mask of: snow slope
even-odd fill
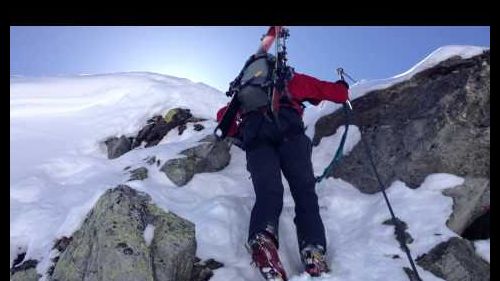
[[[49,268],[52,242],[64,235],[71,235],[79,226],[90,209],[104,191],[126,181],[129,175],[123,170],[126,166],[136,167],[144,166],[144,159],[154,155],[163,161],[175,157],[178,152],[192,146],[216,127],[214,117],[217,110],[228,101],[224,94],[208,86],[184,79],[151,73],[120,73],[115,74],[63,77],[31,78],[11,77],[10,104],[10,244],[10,265],[18,253],[28,250],[25,259],[40,259],[37,271],[42,274]],[[244,246],[250,213],[254,200],[252,187],[246,167],[244,151],[231,147],[232,160],[228,167],[217,173],[198,174],[184,187],[178,188],[156,169],[149,169],[149,176],[146,180],[129,182],[130,186],[150,194],[154,202],[164,209],[172,211],[196,223],[197,254],[201,259],[213,258],[224,263],[225,267],[215,270],[214,281],[239,280],[243,281],[260,280],[259,272],[250,266],[250,258]],[[363,194],[342,180],[329,178],[317,186],[322,217],[327,231],[329,262],[334,272],[317,280],[341,281],[374,280],[407,280],[401,267],[409,265],[394,236],[392,226],[381,225],[390,215],[380,194],[370,195]],[[435,245],[455,235],[444,225],[452,209],[452,199],[442,195],[440,190],[461,184],[464,179],[448,174],[434,174],[428,176],[420,188],[411,190],[400,181],[393,182],[387,192],[397,215],[408,223],[409,231],[415,240],[410,246],[414,257],[426,252]],[[197,133],[190,125],[181,137],[173,130],[156,147],[136,149],[114,160],[107,160],[105,149],[100,143],[108,137],[135,134],[150,116],[164,113],[173,107],[189,107],[194,115],[210,119],[204,122],[206,129]],[[359,82],[351,87],[351,98],[358,98],[370,90],[386,87],[409,78],[416,73],[454,55],[469,57],[482,52],[484,48],[464,46],[448,46],[437,50],[407,72],[389,79]],[[295,234],[293,202],[287,186],[280,226],[280,255],[292,281],[313,280],[302,273]],[[316,174],[320,173],[332,158],[344,128],[340,127],[337,133],[323,140],[313,151],[313,161]],[[314,134],[314,122],[319,118],[336,110],[340,105],[324,103],[317,107],[308,106],[304,118],[310,137]],[[360,139],[360,131],[355,127],[350,127],[344,153],[349,152]],[[481,243],[477,250],[484,256],[489,256],[489,240]],[[421,269],[420,275],[426,280],[442,280]],[[155,228],[149,228],[144,235],[146,241],[150,241]]]
[[[11,261],[19,250],[28,249],[26,258],[42,258],[46,255],[54,239],[63,235],[70,235],[77,227],[104,190],[126,180],[127,176],[123,171],[125,158],[115,161],[108,160],[102,142],[109,137],[135,134],[152,115],[164,113],[174,107],[189,107],[197,117],[212,118],[214,109],[226,103],[225,95],[206,85],[193,83],[189,80],[149,73],[122,73],[122,74],[45,78],[11,78],[10,103],[10,174],[10,209]],[[170,158],[183,149],[193,145],[188,141],[165,146],[157,150],[159,157]],[[127,165],[141,162],[142,149],[131,153],[132,157]],[[191,142],[201,138],[203,134],[195,134]],[[154,153],[152,149],[144,153]]]

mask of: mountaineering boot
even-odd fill
[[[305,271],[310,275],[314,277],[320,276],[323,272],[324,273],[330,272],[326,260],[325,255],[325,251],[323,247],[319,245],[308,245],[301,250],[301,260],[305,267]]]
[[[282,264],[279,258],[278,251],[275,241],[268,235],[264,233],[258,233],[255,237],[248,242],[249,249],[251,252],[253,263],[258,267],[260,272],[265,279],[266,280],[283,281],[287,281],[286,273]]]

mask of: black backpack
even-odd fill
[[[243,114],[263,108],[271,106],[273,88],[284,88],[284,82],[290,80],[293,75],[293,68],[286,66],[279,71],[275,71],[276,65],[276,57],[268,53],[259,53],[251,56],[246,62],[239,74],[230,84],[229,90],[225,94],[232,99],[218,125],[214,130],[214,134],[220,138],[225,138],[232,123],[238,112]],[[279,102],[289,102],[287,95],[282,95]],[[277,79],[281,77],[284,79]]]
[[[262,53],[253,55],[248,59],[239,74],[234,81],[230,83],[230,88],[226,95],[230,96],[237,95],[236,97],[239,103],[242,114],[270,105],[273,86],[274,86],[274,71],[276,64],[276,58],[272,54],[266,53]]]

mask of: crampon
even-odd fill
[[[270,236],[263,233],[258,233],[249,243],[249,250],[251,251],[253,263],[259,270],[262,275],[266,280],[281,281],[287,281],[287,276],[278,254],[278,250],[276,244]]]
[[[303,263],[305,267],[305,271],[310,275],[314,277],[318,277],[323,273],[328,273],[329,269],[326,261],[324,248],[320,246],[306,246],[301,252],[301,258]]]

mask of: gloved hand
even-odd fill
[[[340,84],[344,86],[345,87],[347,88],[345,89],[349,89],[349,84],[343,80],[339,80],[334,83],[339,84]]]

